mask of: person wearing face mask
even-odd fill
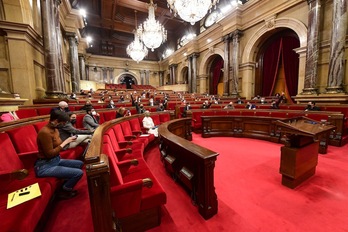
[[[83,127],[88,130],[95,130],[99,125],[99,114],[91,107],[86,109],[86,114],[83,119]]]
[[[59,135],[58,126],[63,125],[69,120],[69,116],[64,111],[52,111],[50,115],[49,123],[40,130],[37,136],[38,154],[38,158],[35,163],[35,173],[37,177],[56,177],[65,181],[58,193],[58,198],[65,199],[71,198],[77,195],[77,191],[73,189],[74,187],[81,178],[83,174],[82,167],[84,163],[80,160],[61,159],[59,153],[67,145],[76,140],[76,136],[71,136],[62,141]]]
[[[113,100],[110,100],[110,101],[106,108],[111,108],[112,109],[116,108],[116,107]]]
[[[73,148],[81,144],[86,144],[91,140],[92,136],[94,130],[80,130],[75,128],[74,126],[76,122],[76,114],[74,113],[68,113],[70,120],[65,123],[66,124],[59,127],[58,128],[61,140],[64,140],[73,135],[77,135],[77,136],[76,140],[75,140],[64,147],[63,149],[66,149]]]

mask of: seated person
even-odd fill
[[[69,112],[70,111],[68,107],[68,103],[64,101],[60,101],[58,104],[58,107],[52,108],[50,112],[58,110],[57,111]]]
[[[165,111],[163,104],[164,103],[159,103],[158,107],[156,109],[157,112]]]
[[[234,109],[234,107],[233,102],[229,102],[229,104],[228,104],[223,108],[226,109]]]
[[[187,103],[184,108],[183,110],[182,117],[187,117],[187,111],[191,109],[191,107],[190,103]]]
[[[145,113],[146,110],[145,109],[143,105],[143,104],[138,105],[140,104],[136,102],[135,105],[136,109],[138,114],[142,114]]]
[[[99,114],[91,107],[86,109],[86,114],[83,119],[83,127],[88,130],[92,130],[92,131],[96,129],[99,125]]]
[[[0,122],[6,122],[18,120],[19,118],[15,112],[16,111],[10,111],[8,112],[1,112],[0,115]]]
[[[239,97],[236,102],[238,104],[243,104],[244,103]]]
[[[76,100],[76,94],[75,93],[71,93],[70,95],[70,99],[72,99]]]
[[[260,99],[260,103],[263,104],[267,103],[266,99],[263,97]]]
[[[208,102],[207,100],[205,101],[204,101],[201,107],[201,109],[206,109],[210,108],[210,107],[212,103],[213,102]]]
[[[155,126],[153,121],[151,117],[150,118],[150,113],[149,111],[145,111],[144,116],[145,114],[145,116],[142,121],[143,123],[143,127],[147,129],[147,133],[152,134],[154,134],[155,137],[158,137],[158,130],[157,126]]]
[[[274,109],[279,109],[279,107],[277,103],[277,101],[273,100],[271,103],[271,107],[269,108]]]
[[[317,104],[313,101],[310,101],[305,109],[305,111],[320,111],[320,108],[315,105]]]
[[[75,140],[77,140],[75,136],[68,137],[66,140],[62,141],[59,136],[59,132],[57,128],[59,125],[63,125],[69,120],[69,116],[65,112],[59,111],[51,111],[50,118],[48,124],[39,131],[37,136],[38,154],[38,159],[36,160],[34,169],[37,177],[55,177],[65,180],[58,195],[61,198],[65,199],[73,197],[77,195],[77,191],[73,189],[74,187],[81,178],[83,174],[82,168],[83,162],[79,160],[73,160],[61,159],[59,153],[64,147]]]
[[[113,100],[110,100],[107,106],[105,107],[107,108],[111,108],[112,109],[116,108],[116,107]]]
[[[73,141],[65,146],[63,149],[73,148],[82,143],[88,144],[86,143],[90,142],[91,137],[92,139],[93,130],[80,130],[75,128],[74,126],[76,122],[76,114],[71,112],[68,113],[70,120],[65,123],[65,124],[58,128],[61,140],[63,141],[71,136],[77,135],[77,139]]]
[[[129,109],[128,111],[125,107],[121,107],[117,110],[116,114],[116,118],[123,118],[121,117],[131,116],[131,113]]]
[[[249,102],[247,102],[246,107],[246,109],[254,109],[255,111],[256,107],[254,104],[253,104]]]
[[[81,107],[80,110],[87,110],[87,108],[91,108],[92,106],[91,101],[89,100],[87,100],[84,106]]]

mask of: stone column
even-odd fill
[[[83,54],[79,54],[79,68],[80,76],[80,80],[86,80],[86,72],[85,57]]]
[[[229,76],[230,70],[229,72],[230,60],[230,35],[227,35],[222,38],[222,39],[224,43],[224,72],[223,81],[224,89],[223,94],[224,96],[228,96],[229,94]]]
[[[239,30],[237,30],[232,33],[231,32],[232,44],[231,64],[230,82],[229,89],[229,95],[234,97],[238,97],[238,91],[239,71],[239,40],[242,35],[242,32]]]
[[[333,17],[332,21],[331,42],[329,69],[328,81],[326,91],[327,89],[327,93],[340,93],[344,92],[342,84],[343,84],[344,74],[345,50],[347,26],[347,0],[333,0]]]
[[[150,72],[151,71],[147,70],[145,72],[145,84],[148,85],[149,85]]]
[[[144,85],[145,71],[141,70],[140,71],[140,79],[141,85]]]
[[[193,93],[192,90],[192,66],[191,57],[188,57],[188,91],[189,93]]]
[[[42,16],[43,37],[44,45],[45,57],[46,89],[46,98],[59,98],[64,96],[64,92],[65,88],[63,72],[62,71],[63,67],[62,63],[60,47],[60,38],[59,40],[60,35],[59,12],[59,6],[61,2],[60,0],[41,0]]]
[[[171,83],[172,85],[176,83],[177,77],[176,78],[177,67],[178,65],[177,64],[173,64],[172,66],[173,70],[173,75],[171,81]]]
[[[78,43],[77,38],[75,33],[67,32],[66,35],[68,39],[69,43],[70,63],[71,82],[72,84],[72,92],[76,93],[78,92],[80,87],[80,83],[79,62],[78,51],[77,46],[78,48]]]
[[[191,87],[191,89],[190,89],[192,93],[196,93],[197,91],[197,58],[199,54],[195,53],[194,53],[190,56],[190,60],[192,64],[191,66],[192,68]]]
[[[320,0],[307,0],[309,5],[308,22],[307,45],[307,51],[306,60],[305,73],[304,88],[302,94],[317,94],[317,76],[318,64],[319,42],[319,33],[321,13],[321,7]]]
[[[108,68],[103,67],[102,69],[101,67],[102,73],[103,83],[108,83]]]
[[[164,71],[159,71],[159,86],[163,86],[164,84]]]
[[[89,66],[87,66],[89,65],[85,66],[86,80],[90,80],[89,76],[90,70],[89,71]]]
[[[110,83],[114,84],[114,68],[108,68],[109,72]]]

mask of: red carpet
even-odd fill
[[[328,154],[319,156],[319,161],[315,176],[293,190],[281,185],[281,177],[279,173],[280,149],[282,145],[260,140],[232,138],[213,138],[205,139],[193,133],[193,142],[206,147],[219,153],[215,169],[215,185],[219,203],[218,214],[206,221],[200,216],[196,207],[192,205],[188,194],[166,174],[160,162],[158,149],[152,149],[146,157],[148,163],[158,179],[162,184],[167,194],[168,202],[163,209],[162,225],[151,230],[152,232],[163,231],[251,231],[317,231],[348,231],[347,217],[348,213],[348,181],[347,177],[348,145],[340,148],[329,146]]]
[[[348,169],[348,145],[339,148],[330,146],[326,155],[319,155],[319,161],[315,176],[294,190],[288,188],[281,185],[281,177],[279,173],[280,149],[282,145],[259,140],[234,138],[214,138],[204,139],[199,135],[193,134],[193,142],[208,148],[219,153],[215,169],[215,185],[218,198],[218,214],[206,221],[200,215],[196,206],[192,205],[189,195],[167,175],[160,161],[160,155],[157,147],[150,149],[145,156],[147,163],[166,191],[168,200],[162,211],[162,222],[160,226],[151,230],[151,232],[170,231],[180,231],[202,232],[210,231],[277,232],[281,231],[294,232],[348,231]],[[93,230],[87,187],[85,174],[76,187],[80,194],[72,199],[58,202],[52,213],[44,231],[88,232]]]

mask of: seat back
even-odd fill
[[[0,145],[1,149],[0,156],[1,161],[0,170],[0,174],[9,173],[10,173],[15,170],[18,170],[23,168],[23,164],[19,158],[10,138],[8,134],[4,133],[0,133]]]
[[[133,135],[131,127],[129,121],[125,121],[120,123],[122,130],[122,131],[125,136],[129,136]]]
[[[7,131],[16,150],[18,154],[19,155],[27,153],[37,153],[38,151],[37,143],[36,141],[37,137],[37,133],[33,125],[28,125],[24,126]]]
[[[117,160],[112,147],[109,143],[108,138],[108,136],[104,136],[103,139],[103,141],[102,152],[108,156],[109,162],[111,164],[110,167],[110,186],[115,186],[123,184],[123,180],[122,175],[117,165]],[[105,141],[104,139],[105,137]]]

